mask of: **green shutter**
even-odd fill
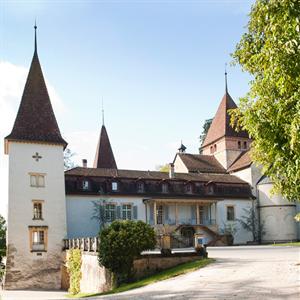
[[[137,206],[133,206],[133,219],[137,220],[138,217],[138,213]]]

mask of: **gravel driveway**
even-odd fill
[[[300,299],[300,247],[254,246],[243,246],[239,247],[221,247],[208,249],[209,256],[215,258],[216,262],[204,268],[194,272],[163,281],[138,289],[119,294],[107,296],[89,298],[90,300],[103,299],[118,299],[122,300],[145,299],[259,299]]]

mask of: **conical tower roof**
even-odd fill
[[[245,131],[241,131],[237,132],[234,128],[231,127],[230,122],[230,116],[228,110],[232,109],[237,108],[237,106],[231,97],[227,90],[227,85],[226,90],[221,102],[216,113],[205,139],[201,147],[202,148],[211,144],[223,137],[236,137],[249,138],[249,134]]]
[[[62,137],[55,117],[48,93],[38,56],[36,42],[36,32],[35,35],[35,49],[29,72],[24,89],[21,101],[19,108],[12,131],[5,139],[8,141],[19,141],[40,142],[60,144],[64,145],[65,148],[67,144]]]
[[[95,158],[93,167],[96,168],[102,168],[117,169],[117,167],[114,156],[109,139],[106,129],[104,125],[102,125],[99,140],[97,146]]]

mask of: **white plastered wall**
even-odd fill
[[[235,219],[242,219],[242,216],[245,216],[245,209],[248,210],[252,207],[252,200],[242,199],[240,200],[236,199],[230,200],[225,200],[217,202],[217,223],[219,227],[219,230],[226,226],[230,227],[231,226],[236,229],[236,233],[234,235],[234,244],[245,244],[249,241],[253,241],[252,233],[242,228],[241,224],[237,221],[227,221],[227,206],[234,206],[235,214]]]
[[[94,202],[100,201],[102,204],[104,199],[106,203],[113,203],[117,205],[126,204],[132,204],[133,206],[137,206],[137,219],[139,220],[146,221],[145,209],[145,205],[143,202],[143,198],[139,197],[105,196],[101,195],[97,196],[73,195],[66,195],[67,211],[68,238],[93,237],[98,236],[99,230],[99,223],[96,219],[92,218],[94,214]]]
[[[187,168],[179,156],[180,155],[176,155],[174,163],[174,171],[178,173],[187,173],[189,172]]]
[[[39,288],[60,289],[60,274],[61,252],[63,244],[63,240],[66,236],[66,218],[65,195],[63,153],[63,145],[54,145],[31,143],[25,143],[9,142],[9,189],[7,238],[8,250],[8,262],[7,277],[5,282],[6,288]],[[29,226],[48,226],[48,241],[47,252],[41,252],[38,256],[36,252],[30,252]],[[45,174],[45,187],[30,187],[30,173],[40,173]],[[33,205],[32,200],[43,200],[43,220],[33,220]],[[37,161],[32,157],[36,153],[43,157]],[[11,274],[19,274],[12,278]]]

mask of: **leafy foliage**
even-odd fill
[[[6,222],[3,216],[0,215],[0,264],[2,260],[2,259],[6,254]]]
[[[202,129],[202,132],[199,138],[200,140],[200,146],[202,145],[207,135],[209,129],[212,123],[213,119],[214,118],[205,120],[205,122]]]
[[[96,219],[99,224],[99,227],[100,231],[106,226],[107,222],[105,212],[106,199],[101,199],[99,200],[91,202],[93,203],[93,212],[92,219]]]
[[[68,148],[67,147],[64,151],[64,169],[67,170],[71,169],[75,167],[75,163],[73,162],[72,157],[76,154],[74,153]]]
[[[100,233],[99,258],[99,263],[107,268],[116,275],[117,280],[117,284],[130,281],[132,277],[134,259],[139,256],[142,251],[154,248],[156,243],[155,232],[151,226],[141,221],[133,221],[129,220],[125,221],[116,220],[108,227],[103,229]]]
[[[70,284],[69,293],[73,294],[74,295],[79,293],[80,291],[80,284],[81,274],[81,253],[80,249],[71,249],[70,251],[69,249],[69,254],[67,264],[68,271],[70,278]]]
[[[274,192],[279,192],[289,200],[292,201],[300,199],[300,59],[300,0],[257,0],[252,7],[246,33],[242,37],[233,54],[234,62],[240,64],[243,70],[249,72],[253,77],[248,94],[240,100],[240,107],[232,112],[232,122],[238,129],[246,129],[254,140],[251,154],[252,158],[257,164],[262,166],[262,172],[274,181]]]

